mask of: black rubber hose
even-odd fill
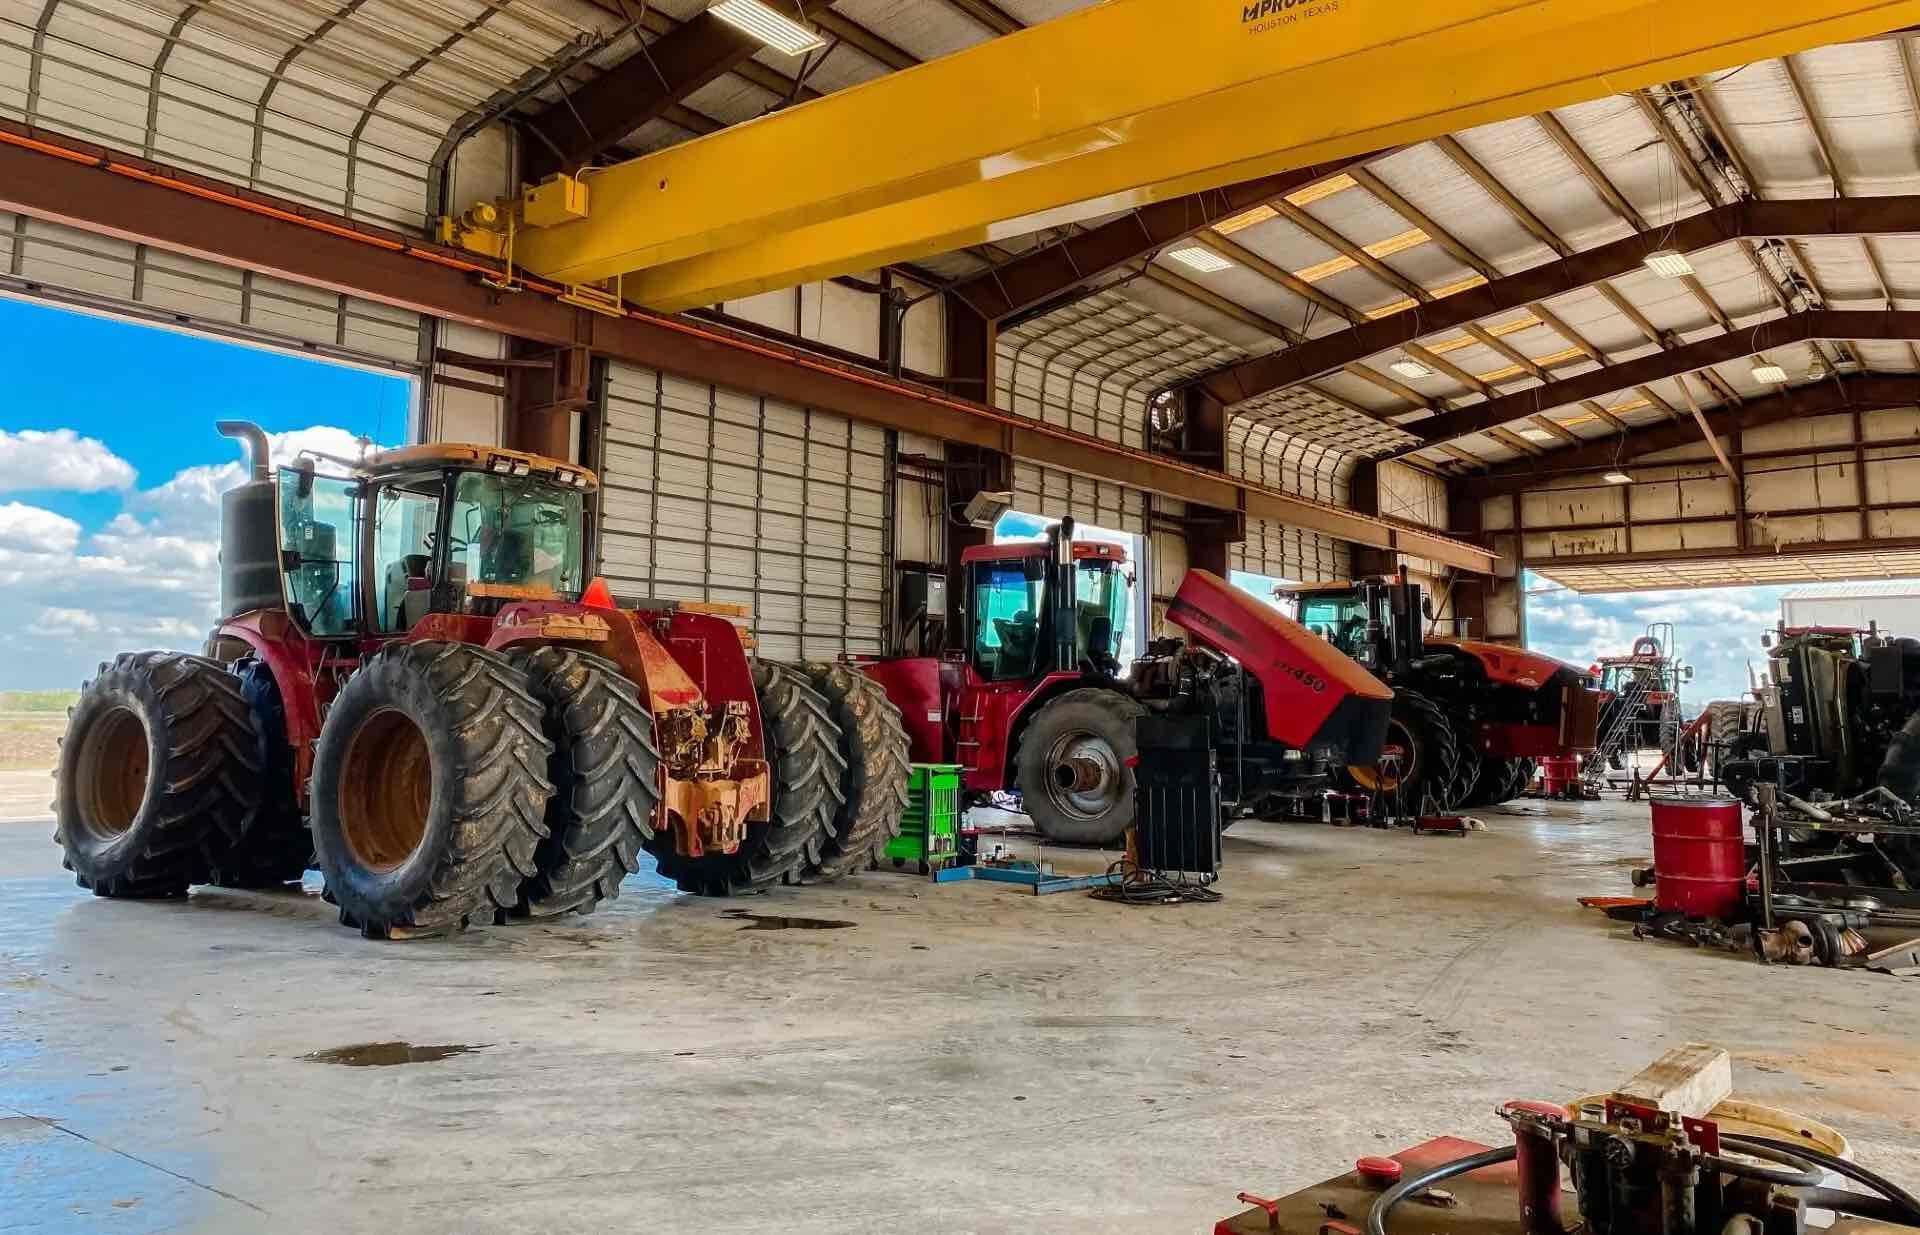
[[[1795,1191],[1796,1195],[1803,1199],[1809,1208],[1830,1210],[1874,1221],[1899,1225],[1912,1222],[1912,1215],[1904,1206],[1888,1198],[1826,1187],[1811,1187]]]
[[[1920,1224],[1920,1199],[1878,1174],[1845,1159],[1806,1145],[1774,1139],[1730,1134],[1722,1134],[1722,1145],[1748,1153],[1760,1148],[1782,1151],[1797,1156],[1871,1188],[1877,1193],[1902,1207],[1907,1216],[1902,1220],[1910,1224]]]
[[[1760,1157],[1784,1164],[1784,1168],[1766,1166],[1715,1155],[1704,1155],[1702,1161],[1721,1174],[1749,1179],[1789,1188],[1809,1188],[1819,1186],[1825,1178],[1823,1171],[1805,1159],[1793,1159],[1788,1154],[1772,1149],[1755,1146],[1742,1146],[1740,1151],[1754,1157]]]
[[[1366,1235],[1386,1235],[1386,1221],[1393,1209],[1409,1196],[1453,1177],[1512,1160],[1516,1157],[1517,1147],[1510,1145],[1446,1163],[1423,1174],[1402,1181],[1386,1191],[1375,1201],[1366,1218]]]

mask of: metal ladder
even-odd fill
[[[1620,706],[1611,725],[1582,771],[1582,781],[1587,789],[1595,791],[1605,787],[1614,757],[1629,749],[1630,737],[1636,730],[1649,687],[1639,674],[1635,674],[1620,699]]]

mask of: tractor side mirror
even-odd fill
[[[1691,665],[1684,668],[1683,681],[1691,682],[1694,677],[1694,669]]]
[[[1762,648],[1771,648],[1773,643],[1771,634],[1763,633],[1760,640]]]
[[[1435,619],[1435,613],[1431,597],[1423,597],[1421,606],[1423,615],[1427,620],[1431,621]]]

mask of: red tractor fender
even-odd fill
[[[330,661],[348,673],[358,665],[359,644],[339,644],[309,639],[282,609],[263,609],[246,613],[218,625],[208,644],[228,664],[244,655],[231,647],[219,647],[223,641],[239,642],[265,665],[281,697],[288,744],[292,752],[295,790],[304,804],[312,766],[313,748],[321,729],[323,708],[343,674],[322,676],[319,669]]]
[[[1237,661],[1262,684],[1270,739],[1304,751],[1337,740],[1364,763],[1383,738],[1393,691],[1361,665],[1306,628],[1209,571],[1195,569],[1187,574],[1167,612],[1168,620],[1184,628],[1198,642]],[[1353,729],[1342,737],[1334,729]],[[1341,721],[1342,708],[1351,725]]]
[[[1429,636],[1425,641],[1428,646],[1450,648],[1476,661],[1492,683],[1533,689],[1546,688],[1564,670],[1578,676],[1584,676],[1584,672],[1574,665],[1543,654],[1507,645],[1448,637]]]

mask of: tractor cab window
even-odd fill
[[[407,632],[430,611],[434,551],[444,482],[441,473],[437,472],[384,484],[377,488],[370,504],[374,526],[373,601],[372,625],[381,632]]]
[[[360,482],[319,475],[305,468],[283,468],[280,472],[280,545],[286,601],[293,618],[310,634],[323,638],[357,634],[356,587],[356,526]]]
[[[1090,663],[1099,669],[1111,671],[1117,668],[1118,656],[1123,643],[1129,602],[1128,581],[1123,568],[1111,561],[1082,561],[1076,570],[1078,610],[1078,629],[1076,633],[1076,653],[1079,661]]]
[[[1041,623],[1047,606],[1046,581],[1047,563],[1041,559],[976,563],[973,567],[973,665],[979,676],[989,680],[1017,680],[1035,676],[1043,646]]]
[[[584,505],[582,493],[537,478],[484,472],[459,473],[448,520],[450,583],[460,595],[477,584],[551,592],[564,599],[576,600],[584,590]]]
[[[1367,638],[1368,606],[1364,597],[1353,592],[1320,596],[1308,595],[1301,598],[1299,623],[1327,640],[1346,655],[1364,664],[1372,661],[1371,647]]]

